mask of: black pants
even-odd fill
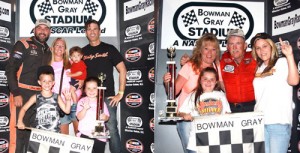
[[[103,153],[105,152],[105,148],[106,142],[103,142],[97,139],[93,138],[91,138],[83,134],[82,133],[80,137],[83,138],[87,138],[93,140],[94,140],[94,144],[93,146],[92,153]]]
[[[27,147],[28,149],[28,144],[30,136],[30,130],[21,130],[17,129],[16,132],[16,153],[26,153]],[[36,114],[35,107],[35,105],[32,105],[26,112],[23,119],[23,122],[27,128],[28,127],[33,126]],[[31,96],[39,92],[40,91],[35,91],[24,89],[20,89],[22,98],[23,98],[23,106],[24,106]],[[18,121],[18,115],[20,111],[21,107],[16,107],[16,121]]]
[[[231,110],[232,113],[245,112],[250,112],[254,111],[255,101],[254,99],[253,101],[238,103],[233,103],[229,102]]]

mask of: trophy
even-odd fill
[[[163,121],[167,121],[174,120],[174,121],[183,119],[181,117],[177,117],[177,110],[175,90],[175,86],[176,68],[176,62],[172,59],[174,58],[176,54],[174,46],[169,48],[167,48],[168,54],[167,53],[169,59],[171,60],[166,62],[167,66],[167,73],[168,71],[171,75],[171,79],[170,82],[167,83],[167,89],[166,87],[167,93],[167,99],[166,101],[167,103],[165,111],[166,111],[164,115],[164,113],[165,112],[161,111],[159,113],[160,118],[159,119]]]
[[[99,81],[100,79],[100,87],[96,88],[98,89],[97,101],[98,99],[97,103],[96,120],[95,127],[94,131],[92,133],[92,137],[95,138],[101,138],[105,139],[106,138],[110,138],[109,133],[105,125],[105,121],[104,121],[100,119],[100,115],[103,113],[104,95],[106,88],[107,87],[103,87],[103,83],[106,78],[106,74],[103,74],[102,71],[98,76]]]

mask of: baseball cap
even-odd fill
[[[243,30],[239,29],[233,29],[229,31],[228,32],[226,40],[228,40],[230,36],[237,36],[241,37],[245,39],[245,36]]]
[[[265,33],[257,33],[251,40],[251,46],[253,46],[256,40],[259,39],[271,39],[271,36],[269,34]]]
[[[37,71],[37,77],[38,79],[40,75],[43,74],[50,74],[54,75],[54,71],[52,67],[53,66],[47,65],[43,66],[40,66]]]
[[[35,24],[35,28],[36,27],[43,24],[44,25],[46,25],[49,29],[50,27],[51,26],[49,21],[45,19],[38,19]]]

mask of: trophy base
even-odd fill
[[[95,125],[95,127],[93,131],[89,136],[91,138],[102,139],[106,139],[110,138],[109,131],[106,129],[105,122],[100,120],[96,120],[94,127]]]
[[[103,139],[109,139],[110,137],[110,135],[105,135],[105,134],[101,132],[102,133],[96,132],[92,132],[91,135],[89,135],[90,138]]]
[[[183,120],[183,118],[181,117],[158,117],[158,119],[160,122],[164,122],[177,121]]]

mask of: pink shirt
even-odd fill
[[[192,64],[193,63],[189,62],[182,67],[178,73],[178,75],[180,75],[186,79],[187,81],[182,88],[180,95],[178,97],[178,111],[179,109],[188,95],[194,90],[197,85],[197,81],[199,77],[199,74],[197,74],[193,71]]]
[[[55,75],[55,84],[52,90],[54,92],[58,94],[59,92],[61,76],[63,65],[63,61],[59,62],[52,62],[51,65],[53,67]],[[67,72],[70,72],[70,69],[65,69],[64,72],[62,84],[62,88],[61,92],[63,92],[65,90],[70,90],[70,82],[71,78],[66,75]],[[64,100],[64,98],[63,94],[60,94],[63,100]]]
[[[90,101],[89,103],[91,108],[87,110],[87,111],[84,117],[80,120],[79,121],[78,130],[81,132],[76,136],[80,136],[81,133],[88,136],[91,135],[92,131],[95,129],[94,124],[95,126],[96,116],[97,102],[95,101]],[[86,101],[84,100],[88,100],[88,97],[84,97],[80,99],[77,105],[77,107],[76,116],[83,108],[83,103]],[[104,109],[103,113],[108,116],[109,116],[109,112],[106,104],[104,102],[103,109]],[[106,139],[97,139],[104,142],[105,142],[108,140]]]

